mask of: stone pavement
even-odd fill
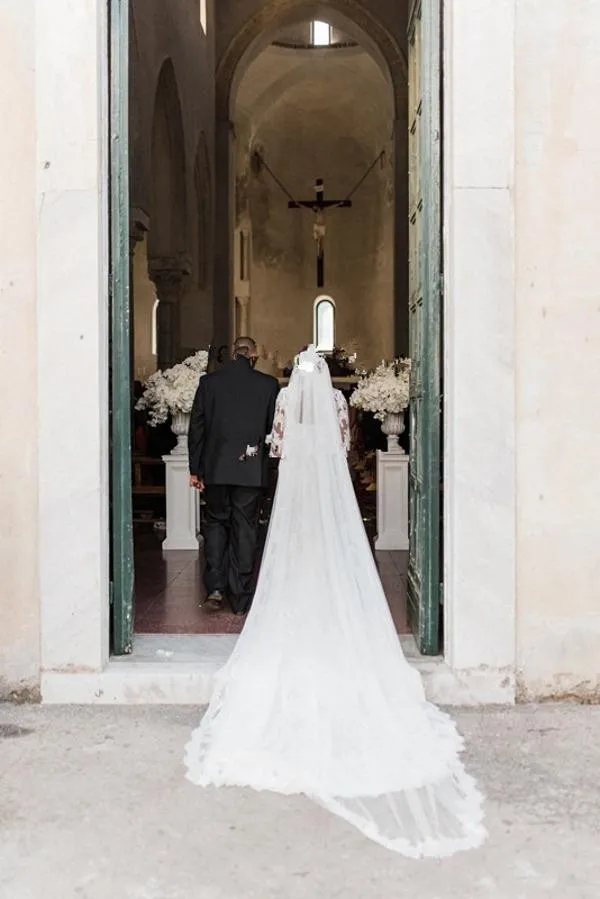
[[[355,830],[302,797],[287,798],[238,790],[202,791],[184,780],[181,762],[183,746],[199,714],[188,707],[0,707],[0,898],[5,899],[334,899],[554,899],[600,899],[600,708],[567,706],[520,707],[516,709],[459,711],[456,716],[469,744],[467,762],[486,792],[490,840],[483,849],[442,861],[408,861],[366,840]]]

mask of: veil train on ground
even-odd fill
[[[273,454],[281,456],[279,480],[253,606],[230,659],[217,676],[211,703],[185,749],[187,779],[200,786],[238,786],[289,794],[303,794],[354,825],[369,838],[408,857],[442,857],[480,845],[485,839],[481,793],[459,759],[463,744],[452,719],[426,700],[421,680],[402,653],[355,496],[346,459],[347,407],[333,386],[325,363],[312,347],[300,355],[289,384],[280,394],[273,435]]]

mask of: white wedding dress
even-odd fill
[[[347,407],[343,396],[333,389],[326,364],[312,348],[300,355],[288,387],[280,393],[272,438],[272,454],[281,458],[278,486],[253,606],[230,660],[219,673],[210,705],[186,748],[187,778],[197,785],[236,785],[288,794],[304,794],[360,829],[368,837],[408,857],[443,857],[481,844],[485,838],[481,795],[459,758],[463,743],[451,718],[426,701],[420,677],[403,656],[355,497],[346,458],[349,440]]]

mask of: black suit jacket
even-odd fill
[[[271,433],[279,384],[275,378],[255,371],[245,357],[239,357],[215,372],[201,377],[193,405],[188,436],[190,474],[200,477],[207,485],[229,485],[263,487],[268,484],[268,448],[265,444],[265,437]],[[247,455],[247,447],[259,447],[255,455]]]

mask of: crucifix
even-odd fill
[[[315,182],[315,199],[305,201],[288,201],[288,209],[298,209],[307,208],[312,210],[315,214],[315,222],[313,226],[313,235],[316,243],[317,255],[317,288],[324,288],[324,241],[326,229],[324,211],[331,207],[348,208],[352,206],[351,200],[325,200],[323,179],[319,178]]]

